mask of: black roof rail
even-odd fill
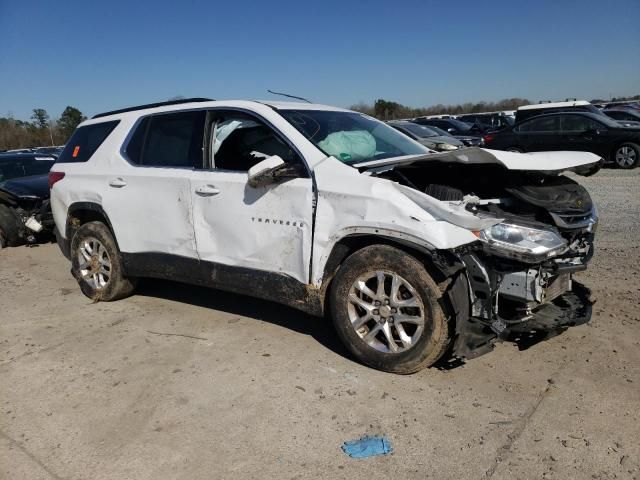
[[[92,117],[94,119],[116,114],[158,107],[172,105],[187,103],[200,102],[213,101],[213,99],[198,97],[193,98],[189,98],[148,104],[125,108],[106,112],[97,114]]]

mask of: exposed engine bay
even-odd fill
[[[459,322],[455,352],[458,356],[471,358],[492,350],[495,340],[526,336],[550,337],[574,325],[589,322],[591,314],[590,291],[572,279],[574,273],[585,269],[593,254],[595,230],[598,222],[596,209],[586,189],[570,177],[557,172],[510,170],[501,165],[465,164],[434,160],[384,167],[371,172],[375,176],[388,179],[424,193],[439,200],[461,207],[477,216],[502,219],[491,228],[473,232],[480,240],[455,252],[467,271],[465,285],[454,285],[458,292],[451,293],[458,304],[456,310],[469,311],[467,322]]]
[[[50,207],[47,175],[37,175],[6,181],[0,184],[0,248],[10,246],[17,246],[25,244],[32,244],[49,241],[53,238],[52,233],[54,225]]]

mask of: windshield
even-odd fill
[[[310,110],[280,110],[279,113],[317,147],[327,155],[333,156],[344,163],[348,164],[413,155],[420,155],[431,153],[428,149],[410,139],[406,136],[387,125],[364,114],[353,112]]]

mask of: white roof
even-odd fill
[[[178,111],[194,109],[234,107],[256,109],[256,107],[263,108],[266,106],[274,108],[278,110],[314,110],[333,111],[350,112],[350,110],[340,108],[321,104],[312,104],[303,102],[273,101],[235,100],[211,100],[213,101],[192,102],[172,104],[128,111],[86,120],[83,124],[97,123],[113,119],[121,119],[129,117],[135,118],[146,115],[156,113]]]
[[[518,110],[541,109],[548,108],[562,107],[573,106],[579,106],[590,105],[589,101],[579,100],[577,101],[572,101],[558,102],[548,103],[534,104],[522,106],[518,107]]]
[[[350,112],[351,110],[341,108],[322,104],[308,103],[304,102],[282,101],[276,101],[262,100],[258,103],[263,103],[279,110],[312,110],[335,111]]]

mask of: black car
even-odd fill
[[[607,162],[614,162],[618,167],[627,169],[638,166],[640,159],[640,127],[625,127],[618,122],[606,116],[587,112],[542,114],[516,124],[512,127],[486,135],[484,139],[486,148],[522,152],[549,151],[584,151],[598,154]]]
[[[535,116],[546,114],[564,112],[586,112],[602,116],[606,116],[597,107],[586,101],[580,100],[582,101],[571,101],[535,104],[520,106],[515,113],[515,122],[519,123]]]
[[[482,130],[487,133],[511,126],[515,123],[514,117],[500,112],[493,112],[491,113],[479,113],[462,115],[457,117],[457,119],[463,122],[478,126]]]
[[[55,157],[50,155],[46,155],[34,153],[0,153],[0,182],[11,179],[34,175],[44,174],[48,173],[55,161]]]
[[[16,154],[0,154],[0,248],[47,240],[51,239],[53,224],[49,202],[48,172],[55,161],[54,157],[25,153]]]
[[[482,144],[482,139],[483,131],[478,127],[455,119],[449,118],[446,119],[442,118],[437,119],[433,118],[418,118],[411,121],[421,125],[434,126],[439,128],[463,142],[465,146],[478,146]]]
[[[640,122],[640,110],[636,109],[628,108],[618,108],[614,109],[606,109],[602,112],[614,120],[626,122],[624,121]]]

